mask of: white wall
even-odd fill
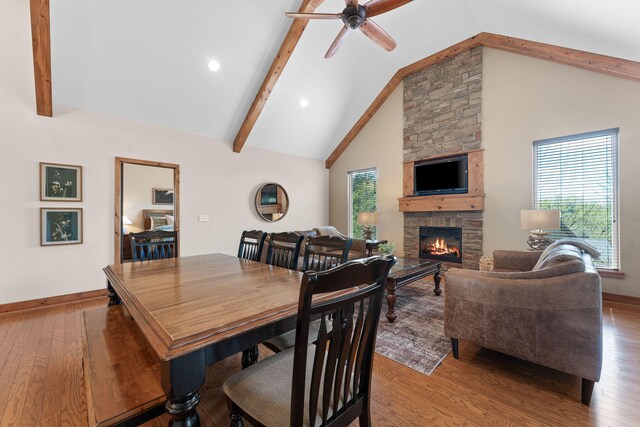
[[[123,215],[130,219],[133,224],[126,226],[127,232],[139,232],[144,230],[144,221],[142,209],[164,209],[168,210],[173,209],[173,206],[165,205],[154,205],[152,196],[153,188],[173,188],[174,174],[174,170],[167,168],[134,164],[123,164],[123,189],[122,193],[123,203]]]
[[[640,158],[640,83],[495,50],[484,48],[483,93],[483,146],[485,150],[485,179],[484,252],[489,253],[498,248],[526,249],[527,231],[520,230],[519,217],[520,209],[532,209],[532,141],[543,139],[619,127],[620,224],[621,270],[626,274],[625,279],[603,279],[604,291],[640,297],[640,265],[637,261],[638,242],[640,238],[640,200],[637,183],[640,177],[638,162]]]
[[[230,143],[118,118],[56,106],[53,119],[35,115],[28,1],[0,0],[0,171],[0,180],[5,208],[1,211],[2,241],[0,248],[0,304],[101,288],[106,284],[101,268],[113,262],[114,208],[114,157],[119,156],[181,164],[181,250],[183,256],[220,251],[235,255],[241,230],[258,228],[271,231],[306,229],[328,223],[328,173],[321,162],[249,147],[238,154],[231,152]],[[40,161],[78,164],[84,167],[84,201],[80,203],[39,202],[38,165]],[[84,207],[84,243],[80,245],[39,247],[39,208],[43,206]],[[253,203],[256,190],[264,182],[278,182],[288,191],[291,205],[288,216],[272,225],[259,219]],[[210,222],[198,222],[199,213],[210,214]]]
[[[348,232],[348,196],[347,173],[350,171],[374,167],[378,168],[378,237],[396,243],[396,255],[403,255],[403,217],[398,208],[398,197],[402,197],[403,117],[403,87],[401,83],[330,169],[330,223],[344,233]]]

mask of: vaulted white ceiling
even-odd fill
[[[231,143],[291,23],[283,12],[297,10],[301,0],[192,0],[185,2],[170,0],[112,0],[108,1],[54,0],[51,4],[52,55],[54,103],[105,113],[206,135]],[[634,60],[640,61],[640,3],[636,0],[416,0],[411,3],[373,19],[397,40],[398,46],[392,53],[384,51],[359,32],[350,35],[333,59],[324,60],[324,54],[341,27],[340,21],[314,21],[310,22],[247,141],[248,145],[324,160],[350,129],[398,69],[483,31],[506,35]],[[344,0],[327,0],[316,12],[340,12],[344,6]],[[216,59],[223,65],[219,72],[213,73],[206,67],[209,59]],[[307,108],[300,108],[301,97],[310,100]]]

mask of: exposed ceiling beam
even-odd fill
[[[275,58],[247,114],[234,140],[233,147],[234,152],[239,153],[242,149],[266,103],[274,87],[281,75],[296,46],[302,35],[309,19],[294,19],[287,34],[280,47]],[[325,0],[303,0],[298,13],[310,13],[315,11]]]
[[[518,54],[559,63],[617,77],[640,81],[640,62],[634,61],[578,50],[511,37],[489,33],[480,33],[478,37],[482,46],[506,51]]]
[[[578,50],[500,35],[489,33],[481,33],[475,36],[465,40],[439,52],[400,69],[396,73],[361,117],[325,161],[325,165],[328,170],[346,149],[404,78],[409,75],[422,70],[478,46],[492,48],[576,67],[595,72],[611,75],[617,77],[640,81],[640,62],[622,59]]]
[[[49,0],[30,0],[30,8],[32,39],[35,82],[36,104],[36,110],[38,115],[52,117],[53,108],[52,103],[51,64],[50,31],[50,15]]]

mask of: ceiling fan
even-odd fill
[[[392,51],[397,45],[393,38],[374,22],[370,18],[392,10],[411,2],[413,0],[371,0],[363,5],[359,5],[358,0],[345,0],[346,8],[340,13],[286,13],[286,16],[291,18],[314,19],[342,19],[344,26],[326,53],[325,58],[331,58],[336,52],[341,45],[346,36],[353,30],[360,29],[364,34],[381,47],[388,51]]]

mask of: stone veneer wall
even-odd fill
[[[482,47],[478,47],[406,77],[403,82],[404,90],[404,161],[412,161],[481,148]],[[479,260],[482,255],[482,240],[483,216],[482,212],[413,212],[404,214],[404,252],[406,257],[418,257],[419,226],[462,227],[462,236],[463,268],[478,269]]]

